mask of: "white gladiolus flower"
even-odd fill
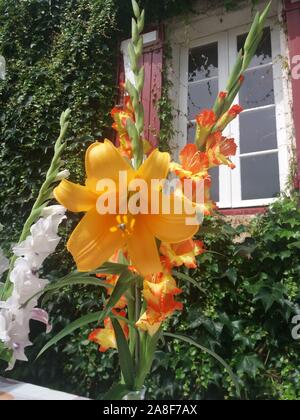
[[[49,282],[44,279],[39,278],[38,271],[47,257],[54,252],[61,238],[57,234],[60,223],[65,219],[66,208],[59,206],[52,206],[45,208],[40,219],[31,227],[30,234],[23,242],[14,248],[14,252],[17,258],[10,276],[10,280],[13,285],[13,290],[11,295],[6,302],[0,302],[0,339],[4,344],[6,348],[12,352],[12,357],[9,364],[8,370],[13,369],[16,361],[28,361],[25,353],[25,349],[32,344],[29,339],[30,327],[30,319],[37,320],[44,323],[47,328],[47,332],[51,331],[48,314],[41,309],[36,308],[39,297]],[[8,261],[0,258],[0,266],[5,272],[8,267]]]
[[[37,223],[32,226],[30,231],[31,235],[24,241],[13,249],[16,256],[23,257],[26,259],[34,270],[39,270],[47,257],[54,252],[61,238],[57,234],[58,228],[63,219],[65,219],[65,208],[61,206],[53,206],[43,210],[43,218],[39,219]]]
[[[5,311],[6,310],[1,310],[0,313],[0,341],[4,342],[2,343],[6,343],[10,340],[8,332],[10,323],[12,322],[12,316],[11,312]]]
[[[27,259],[23,258],[18,258],[12,271],[10,277],[11,282],[15,285],[13,291],[11,298],[16,301],[18,301],[20,305],[24,305],[28,300],[38,293],[43,291],[46,286],[47,286],[48,282],[47,280],[40,279],[34,274],[30,265]],[[37,304],[38,296],[31,301],[35,303],[34,307]]]
[[[58,173],[57,178],[56,176],[56,181],[60,181],[66,179],[70,177],[70,171],[66,169],[67,170],[64,170]]]

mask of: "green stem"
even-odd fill
[[[154,358],[154,357],[158,342],[161,337],[162,333],[160,329],[152,338],[148,333],[142,333],[141,348],[141,354],[139,368],[137,372],[136,383],[136,389],[139,390],[143,387],[145,381],[148,374],[150,373]]]
[[[133,148],[134,162],[135,169],[139,168],[143,162],[144,154],[143,140],[142,136],[144,129],[144,108],[141,99],[141,97],[144,85],[145,72],[143,67],[139,65],[143,52],[143,38],[142,34],[144,27],[145,14],[144,11],[140,12],[140,8],[135,0],[132,0],[132,5],[135,17],[132,20],[132,39],[129,45],[128,50],[131,65],[131,69],[134,75],[135,85],[134,85],[128,80],[126,83],[126,87],[131,99],[135,117],[135,123],[130,119],[127,120],[127,128],[129,136],[131,139]]]
[[[136,320],[135,311],[135,287],[134,283],[131,287],[130,296],[133,299],[129,299],[128,302],[127,309],[128,307],[128,318],[131,324],[135,325]],[[134,357],[135,352],[135,348],[137,333],[136,328],[129,325],[129,347],[132,357]]]
[[[139,320],[141,312],[141,291],[138,282],[136,282],[135,289],[135,323]],[[135,359],[136,371],[138,370],[140,363],[141,348],[140,335],[138,330],[136,330],[135,351]]]
[[[68,120],[70,114],[70,110],[67,110],[62,113],[60,121],[60,134],[55,144],[54,155],[49,169],[47,172],[46,178],[40,190],[37,198],[33,206],[30,214],[25,223],[21,234],[18,243],[19,244],[25,240],[29,234],[31,227],[41,215],[43,210],[52,197],[53,184],[56,180],[61,166],[61,156],[67,144],[63,142],[69,125]],[[2,290],[0,300],[4,300],[8,298],[11,293],[12,286],[10,280],[10,276],[17,258],[16,256],[12,256],[6,281]]]

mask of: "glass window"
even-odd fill
[[[249,112],[242,113],[240,117],[240,152],[241,154],[277,149],[276,119],[275,107],[260,109]]]
[[[270,198],[275,198],[280,190],[279,175],[278,153],[261,155],[242,157],[241,160],[241,170],[242,192],[242,200],[246,200]]]
[[[236,122],[230,126],[229,135],[235,138],[238,144],[238,154],[235,159],[237,169],[233,171],[216,168],[209,171],[213,181],[212,188],[212,199],[222,206],[254,206],[263,204],[264,199],[268,204],[271,199],[276,197],[280,191],[280,176],[275,97],[272,42],[272,33],[270,28],[265,28],[262,40],[253,59],[245,73],[245,81],[240,91],[238,103],[245,109]],[[220,46],[218,42],[211,42],[189,50],[188,84],[187,89],[188,100],[187,119],[187,143],[193,143],[195,138],[196,115],[204,109],[212,108],[220,88],[220,80],[226,80],[229,76],[229,62],[231,69],[234,64],[231,58],[244,46],[247,34],[238,34],[235,30],[221,35],[227,39],[222,45],[222,59],[219,55]],[[219,190],[223,185],[223,191]],[[231,195],[227,200],[227,194]],[[233,31],[236,35],[232,36]]]
[[[270,154],[270,150],[278,150],[275,104],[273,71],[272,58],[271,32],[270,28],[266,28],[257,52],[248,69],[245,73],[245,81],[239,95],[239,99],[241,106],[246,110],[240,115],[239,122],[239,126],[241,193],[241,200],[253,200],[274,198],[280,191],[278,152]],[[246,38],[245,33],[237,38],[237,50],[239,50]],[[261,153],[266,151],[266,155]]]
[[[219,91],[219,69],[218,46],[218,42],[191,49],[189,53],[188,93],[188,113],[187,140],[188,143],[193,143],[195,138],[195,118],[203,109],[212,108]],[[214,201],[219,202],[219,168],[215,168],[210,172],[213,180],[212,197]]]

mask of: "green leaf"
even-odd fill
[[[77,285],[92,285],[98,287],[109,288],[113,287],[110,285],[105,283],[99,279],[95,278],[96,274],[112,274],[119,275],[123,272],[128,272],[128,266],[124,264],[109,263],[105,263],[102,267],[97,270],[93,272],[85,273],[75,271],[47,286],[42,293],[46,293],[43,299],[43,303],[46,303],[55,291],[59,290],[65,287]],[[25,306],[35,297],[41,294],[40,292],[30,298],[23,306]]]
[[[300,249],[300,241],[298,241],[293,243],[292,243],[288,245],[288,248],[295,248]]]
[[[252,355],[248,355],[241,358],[238,365],[238,371],[245,373],[249,375],[253,378],[255,379],[259,370],[264,369],[264,366],[262,362],[255,353]]]
[[[44,353],[51,347],[64,338],[72,333],[76,330],[88,324],[95,322],[101,323],[109,314],[115,305],[120,299],[122,295],[126,293],[127,290],[135,279],[140,277],[134,276],[131,272],[127,271],[128,272],[122,273],[106,306],[104,310],[100,312],[90,314],[82,317],[72,323],[65,328],[58,334],[54,337],[45,345],[41,351],[38,356],[39,357]]]
[[[212,356],[224,366],[236,388],[237,393],[238,397],[241,397],[240,387],[239,386],[237,378],[230,367],[224,360],[223,358],[222,358],[213,351],[201,345],[190,338],[182,335],[168,333],[164,333],[164,336],[176,339],[187,343],[198,348],[204,352]]]
[[[5,361],[3,362],[9,363],[12,357],[12,351],[6,348],[2,342],[0,340],[0,360]]]
[[[143,385],[147,376],[151,370],[152,365],[155,354],[155,349],[156,351],[158,341],[162,338],[162,333],[160,328],[155,335],[151,337],[149,334],[141,334],[142,340],[141,338],[140,354],[140,358],[139,362],[137,375],[136,380],[136,389],[140,389]]]
[[[94,274],[120,274],[125,271],[128,270],[128,264],[113,263],[107,262],[101,267],[94,272],[88,273],[89,275]]]
[[[42,349],[39,353],[37,357],[38,358],[54,345],[78,329],[82,327],[91,323],[98,322],[101,317],[102,319],[102,316],[103,312],[96,312],[98,313],[94,313],[87,315],[86,315],[78,319],[70,324],[48,342]]]
[[[236,246],[236,249],[234,255],[238,255],[246,259],[252,259],[252,255],[257,248],[257,244],[255,242],[252,238],[248,238],[245,242],[241,244]]]
[[[261,288],[256,295],[253,301],[255,302],[260,300],[264,306],[266,312],[270,310],[274,303],[278,303],[280,304],[284,297],[286,290],[285,291],[285,286],[280,283],[278,283],[271,286],[266,285]]]
[[[121,274],[118,281],[115,286],[110,298],[105,308],[104,313],[106,317],[121,298],[127,291],[134,281],[135,281],[140,278],[139,276],[135,275],[134,275],[129,271],[128,271]]]
[[[197,288],[203,293],[206,293],[206,290],[201,287],[197,281],[188,275],[180,272],[174,271],[173,270],[173,275],[177,278],[181,280],[187,281],[193,285]]]
[[[224,277],[227,277],[233,285],[236,285],[238,277],[236,268],[231,267],[231,268],[228,269],[225,274]]]
[[[129,389],[133,389],[134,387],[135,375],[134,370],[134,366],[127,340],[124,333],[119,321],[111,317],[112,324],[115,332],[118,350],[119,358],[119,362],[122,373],[125,383]]]
[[[43,300],[43,303],[47,302],[51,297],[54,293],[63,288],[78,285],[86,286],[90,285],[98,287],[102,287],[107,289],[112,288],[112,286],[103,282],[99,279],[91,277],[75,277],[64,280],[58,281],[53,284],[48,285],[43,291],[38,293],[30,298],[23,306],[26,307],[31,300],[41,294],[46,294]]]
[[[111,401],[123,400],[121,399],[126,396],[128,393],[132,391],[133,390],[128,389],[128,387],[124,384],[113,384],[110,390],[103,396],[102,400]]]

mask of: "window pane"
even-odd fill
[[[187,143],[189,144],[194,143],[195,140],[196,128],[194,123],[189,123],[187,130]]]
[[[242,199],[245,200],[257,199],[272,198],[276,197],[280,191],[279,172],[278,152],[273,154],[263,155],[248,157],[241,157],[241,173],[242,195]]]
[[[218,202],[220,201],[219,188],[219,167],[214,167],[216,168],[212,168],[209,172],[210,175],[212,180],[211,193],[211,199],[216,202]]]
[[[240,152],[241,154],[274,149],[277,149],[276,117],[275,112],[275,107],[269,108],[255,110],[251,110],[240,115]]]
[[[214,43],[204,46],[195,48],[190,50],[189,57],[189,82],[197,81],[201,80],[218,75],[218,43]]]
[[[205,108],[212,108],[213,105],[218,94],[218,78],[211,80],[207,82],[201,82],[194,84],[189,84],[188,95],[188,118],[191,120],[195,119],[196,115]]]
[[[240,104],[244,109],[255,108],[272,104],[274,103],[273,71],[272,65],[269,66],[260,68],[261,69],[249,70],[245,72],[245,80],[244,84],[241,89],[240,94]]]
[[[271,33],[270,28],[265,28],[264,30],[264,34],[262,40],[252,61],[251,62],[250,67],[252,67],[272,62],[272,56],[271,37]],[[238,51],[243,48],[245,42],[248,34],[244,34],[238,37]]]

